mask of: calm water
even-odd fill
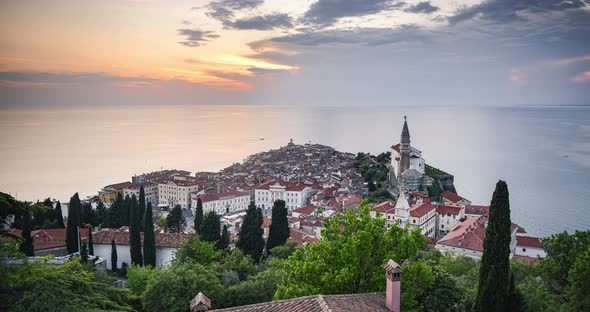
[[[540,108],[306,108],[255,106],[151,107],[105,108],[73,110],[69,109],[0,111],[0,191],[18,194],[19,199],[35,200],[50,196],[65,201],[76,191],[83,196],[95,194],[104,185],[131,179],[131,175],[164,168],[216,171],[253,153],[285,145],[291,137],[297,143],[316,142],[332,146],[341,151],[381,153],[398,141],[404,114],[408,117],[413,146],[421,150],[428,163],[455,175],[455,184],[460,194],[478,204],[489,204],[496,180],[505,179],[509,184],[513,220],[535,235],[546,235],[564,230],[590,229],[589,207],[590,203],[590,107]]]

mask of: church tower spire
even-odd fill
[[[410,153],[411,149],[410,144],[410,135],[406,116],[404,116],[404,123],[402,133],[401,132],[400,150],[401,158],[399,175],[410,168]]]

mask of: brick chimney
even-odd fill
[[[205,296],[200,292],[199,291],[198,295],[193,298],[190,305],[190,312],[207,312],[211,307],[211,303],[210,299]]]
[[[386,307],[392,312],[400,312],[401,279],[403,270],[399,264],[394,261],[390,259],[385,265],[387,284],[386,285]]]

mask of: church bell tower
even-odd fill
[[[404,122],[403,129],[401,134],[400,147],[401,160],[400,161],[400,168],[399,175],[410,168],[410,135],[407,123],[407,119],[404,115]]]

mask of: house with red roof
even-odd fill
[[[437,208],[438,220],[437,219],[438,227],[438,231],[439,235],[444,235],[448,233],[453,227],[465,217],[465,208],[460,206],[439,205]]]
[[[473,205],[465,205],[465,217],[478,217],[484,215],[484,216],[488,216],[489,210],[489,206]]]
[[[483,243],[486,235],[487,217],[485,216],[481,216],[477,218],[466,218],[465,221],[457,223],[448,234],[447,234],[436,243],[435,248],[443,253],[450,253],[454,255],[461,255],[476,259],[481,259],[483,252]],[[511,237],[512,237],[510,246],[511,256],[514,255],[516,245],[517,233],[519,227],[515,224],[511,224]]]
[[[65,238],[66,236],[66,229],[42,229],[30,232],[33,239],[33,248],[35,256],[45,256],[49,255],[58,256],[62,256],[67,255],[66,242]],[[85,228],[80,228],[80,235],[82,239],[86,238],[89,230]],[[22,231],[18,229],[11,229],[12,233],[18,236],[22,236]]]
[[[199,199],[201,199],[203,206],[203,211],[206,215],[207,212],[214,211],[219,215],[238,212],[242,211],[246,211],[251,199],[249,192],[231,191],[214,194],[200,194],[200,192],[195,192],[191,193],[192,198],[191,201],[191,209],[195,210]]]
[[[529,236],[526,234],[518,234],[516,238],[516,245],[515,254],[524,257],[529,257],[534,259],[543,258],[547,255],[542,246],[542,241],[540,238]]]
[[[313,189],[310,186],[303,183],[295,182],[287,182],[280,179],[276,179],[259,184],[255,188],[255,203],[258,208],[265,209],[271,209],[275,201],[280,200],[284,200],[289,211],[291,211],[303,207],[307,205]]]
[[[117,252],[117,267],[121,267],[123,262],[131,265],[130,250],[130,239],[129,228],[125,226],[120,228],[107,228],[97,231],[93,231],[93,237],[94,255],[107,260],[107,268],[111,269],[111,241],[115,241]],[[167,233],[162,229],[157,228],[155,232],[156,254],[156,266],[168,266],[172,261],[176,252],[186,237],[184,233]],[[141,234],[141,241],[143,247],[143,231]],[[87,238],[83,238],[81,242],[87,242]]]
[[[409,223],[410,227],[415,227],[420,228],[423,235],[427,237],[434,237],[436,234],[436,206],[428,203],[422,203],[413,205],[410,210],[410,214]]]
[[[445,191],[440,194],[442,200],[445,205],[463,205],[463,206],[467,205],[471,205],[471,201],[468,200],[462,197],[455,193],[449,191]]]

